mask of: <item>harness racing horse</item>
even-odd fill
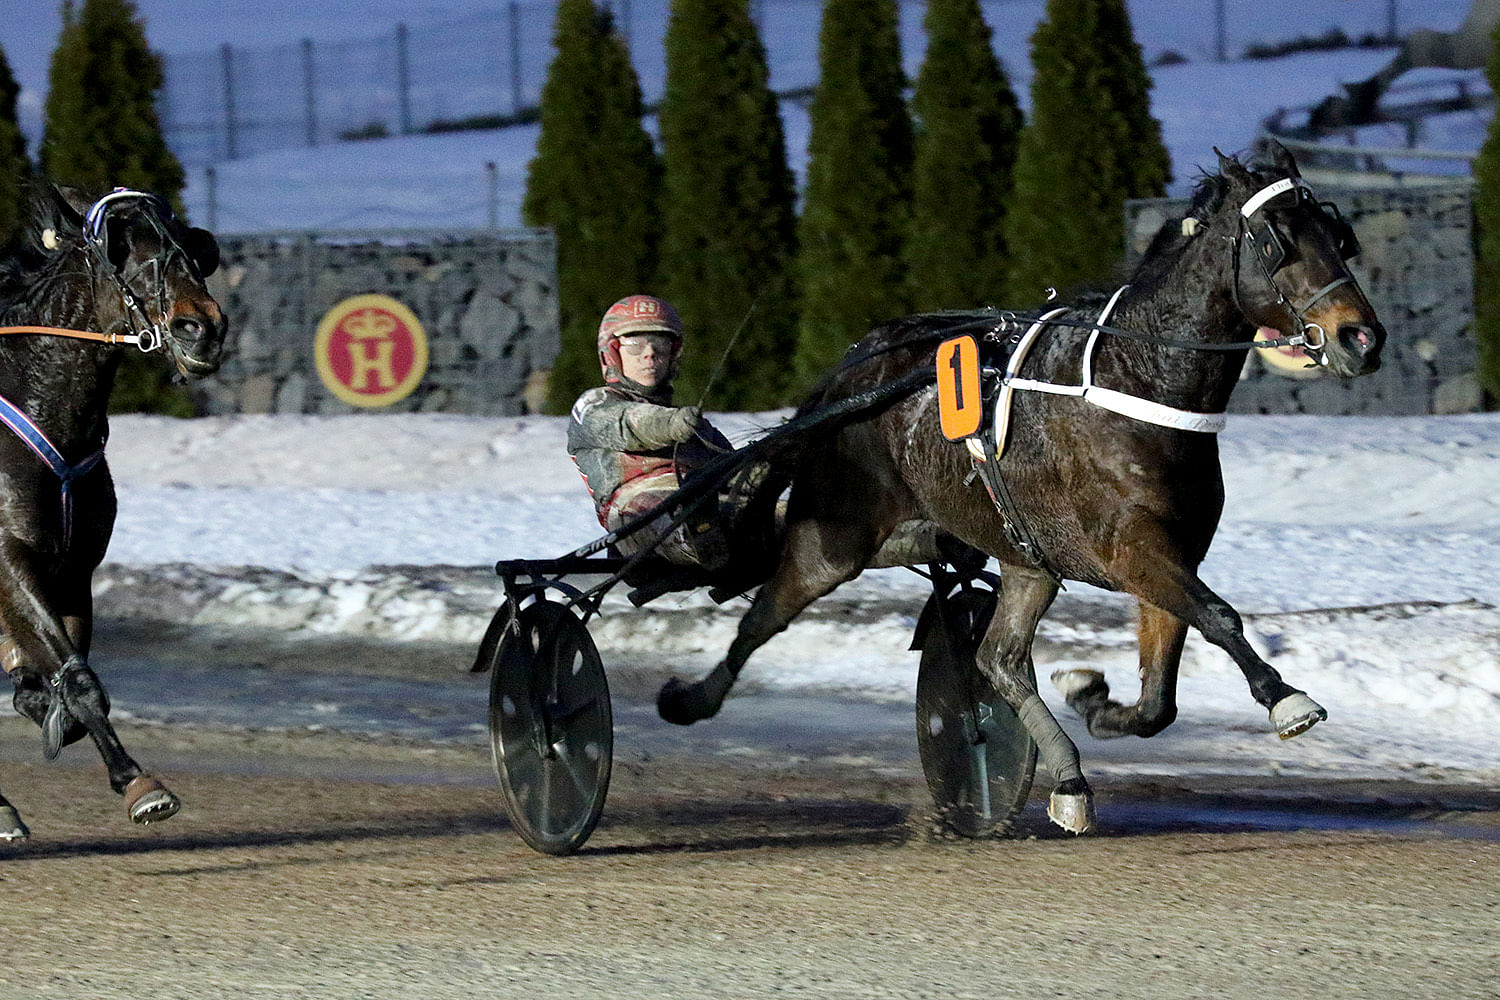
[[[122,188],[95,199],[42,182],[32,194],[30,226],[0,254],[0,564],[0,662],[14,684],[14,707],[42,727],[45,758],[54,760],[63,746],[89,735],[103,758],[113,790],[125,797],[129,818],[142,824],[171,817],[181,805],[176,797],[128,756],[108,719],[109,699],[88,662],[92,628],[91,576],[105,554],[116,514],[116,496],[104,457],[109,395],[123,351],[136,349],[165,356],[182,376],[198,378],[218,370],[226,324],[204,283],[218,263],[218,248],[210,232],[183,225],[160,197]],[[23,840],[29,833],[12,805],[0,796],[0,840]]]
[[[937,341],[984,323],[991,378],[993,429],[964,443],[948,440],[940,429],[940,388],[926,387],[879,414],[807,444],[795,469],[781,561],[743,619],[725,659],[699,683],[667,682],[657,701],[666,720],[684,725],[716,714],[747,658],[814,600],[858,575],[898,523],[927,519],[1001,563],[1000,603],[979,645],[975,661],[1036,742],[1041,762],[1055,780],[1047,814],[1067,831],[1085,833],[1094,823],[1094,807],[1077,751],[1037,694],[1030,657],[1034,633],[1065,577],[1136,597],[1141,691],[1135,705],[1113,701],[1102,674],[1087,670],[1060,671],[1053,679],[1095,737],[1152,736],[1173,722],[1179,660],[1189,625],[1230,654],[1283,739],[1326,719],[1326,711],[1283,679],[1247,643],[1239,614],[1196,575],[1221,515],[1224,495],[1216,432],[1251,346],[1302,346],[1311,360],[1346,378],[1376,371],[1386,333],[1344,261],[1359,250],[1352,230],[1332,206],[1314,201],[1287,150],[1276,148],[1274,163],[1252,169],[1221,153],[1219,172],[1199,180],[1188,215],[1159,232],[1127,286],[1110,297],[1053,310],[1026,324],[996,311],[911,317],[883,325],[864,338],[813,404],[842,398],[935,364]]]

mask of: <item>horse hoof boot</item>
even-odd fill
[[[1047,814],[1051,821],[1066,831],[1075,834],[1084,834],[1093,829],[1096,819],[1092,793],[1067,794],[1054,791],[1049,798]]]
[[[699,685],[685,683],[676,678],[671,678],[663,685],[659,692],[657,701],[658,713],[662,719],[675,725],[686,726],[708,717],[703,710],[701,689]]]
[[[180,809],[181,801],[159,781],[148,775],[140,775],[131,781],[124,793],[128,815],[133,822],[142,825],[164,820],[175,814]]]
[[[1327,711],[1305,694],[1298,692],[1287,696],[1275,704],[1270,711],[1270,719],[1280,738],[1286,740],[1307,731],[1319,722],[1327,719]]]
[[[29,838],[29,830],[13,807],[7,804],[0,807],[0,842],[18,843]]]
[[[42,723],[44,758],[49,761],[57,759],[64,744],[64,738],[68,728],[69,716],[60,698],[53,698]]]

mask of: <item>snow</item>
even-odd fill
[[[1493,736],[1500,697],[1500,414],[1415,418],[1232,417],[1221,439],[1227,496],[1226,515],[1201,576],[1245,615],[1249,638],[1281,673],[1330,709],[1331,721],[1285,745],[1275,739],[1229,658],[1192,633],[1184,657],[1179,722],[1151,742],[1088,743],[1091,769],[1199,773],[1203,768],[1292,770],[1326,775],[1500,780],[1500,737]],[[331,417],[114,418],[109,456],[120,494],[120,516],[100,585],[101,601],[146,579],[166,579],[190,624],[270,627],[291,634],[353,633],[394,640],[477,641],[500,594],[490,568],[495,559],[560,556],[601,534],[582,484],[564,450],[564,418],[362,414]],[[916,654],[905,651],[927,584],[908,570],[875,571],[832,594],[752,658],[744,682],[771,689],[835,691],[909,703],[915,689]],[[649,656],[692,673],[709,668],[728,646],[744,603],[716,607],[698,592],[633,609],[615,594],[591,627],[609,665]],[[1098,668],[1126,701],[1135,691],[1135,647],[1128,601],[1073,583],[1039,632],[1038,674],[1068,667]],[[783,416],[768,414],[718,414],[713,418],[739,443]],[[1044,683],[1055,714],[1069,713]]]

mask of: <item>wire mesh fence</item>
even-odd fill
[[[535,111],[552,54],[553,0],[503,0],[492,7],[454,20],[418,26],[351,25],[345,37],[254,48],[224,44],[214,50],[166,57],[162,112],[168,141],[186,166],[194,167],[280,149],[321,145],[345,139],[500,124]],[[1351,39],[1393,36],[1418,14],[1425,20],[1454,21],[1466,0],[1427,0],[1425,9],[1391,0],[1262,0],[1254,16],[1223,0],[1131,0],[1131,16],[1146,59],[1234,59],[1256,45],[1337,30]],[[751,0],[751,13],[771,54],[772,86],[779,90],[809,86],[817,76],[817,29],[822,0]],[[606,0],[620,33],[630,47],[647,102],[658,100],[663,86],[663,41],[670,9],[669,0]],[[1015,49],[1005,40],[1029,38],[1045,11],[1045,0],[981,0],[999,49]],[[919,40],[927,0],[899,0],[904,37]],[[1012,56],[1007,66],[1019,85],[1029,78],[1029,70]],[[919,52],[907,51],[908,72],[914,73]],[[1276,38],[1261,37],[1274,24]]]

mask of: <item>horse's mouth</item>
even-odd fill
[[[183,376],[191,378],[201,378],[215,373],[221,366],[224,330],[222,324],[202,322],[193,318],[178,318],[173,321],[165,340],[174,365]]]

